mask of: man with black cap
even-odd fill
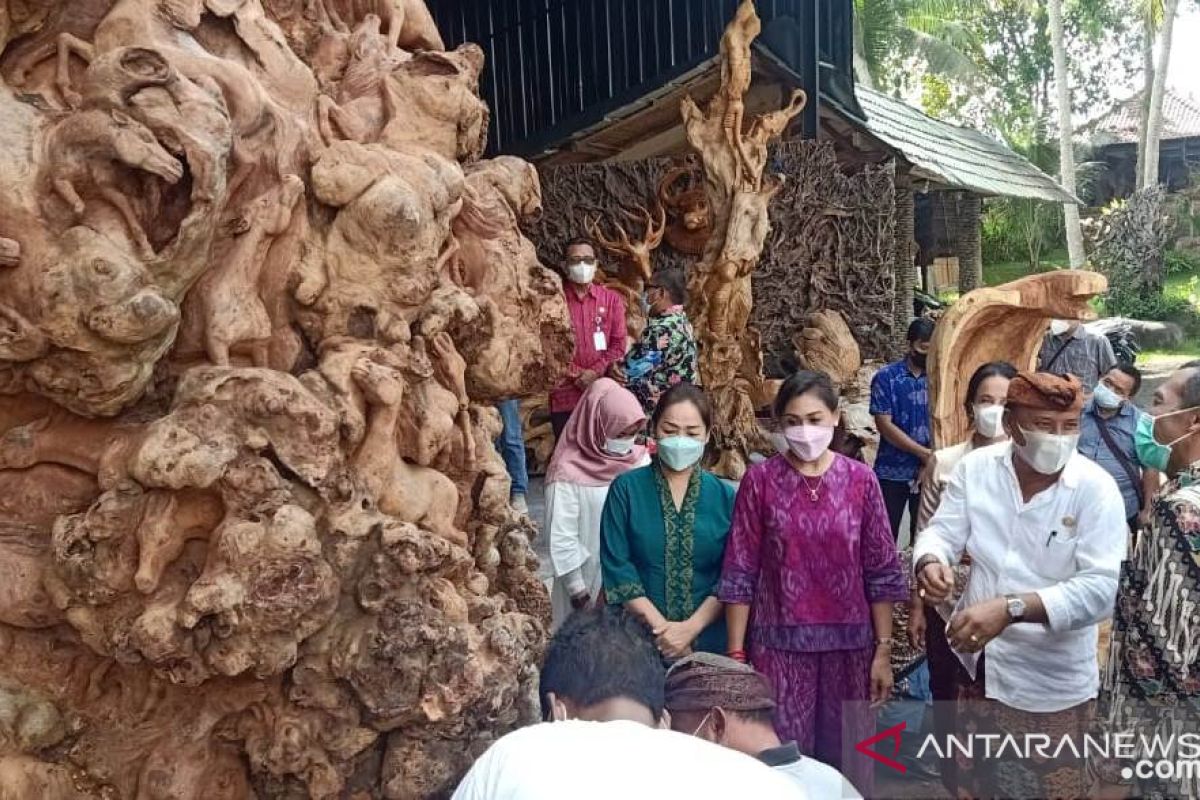
[[[803,787],[811,799],[857,798],[861,796],[837,770],[817,760],[804,757],[795,742],[781,743],[773,725],[774,698],[768,679],[750,666],[724,656],[701,652],[677,661],[667,673],[665,707],[669,712],[673,730],[694,735],[757,758]]]
[[[955,584],[951,566],[969,553],[972,564],[970,580],[950,619],[946,635],[965,672],[960,676],[959,720],[976,732],[995,729],[1016,735],[1039,732],[1082,734],[1093,718],[1099,683],[1097,652],[1098,624],[1112,614],[1120,567],[1126,551],[1125,507],[1112,476],[1077,452],[1084,392],[1077,378],[1039,373],[1021,373],[1009,385],[1004,422],[1012,441],[975,450],[964,458],[951,476],[936,515],[917,538],[913,558],[921,592],[928,600],[941,601]],[[1002,758],[980,758],[960,773],[961,788],[974,796],[1087,797],[1082,763],[1020,761],[1001,767]]]

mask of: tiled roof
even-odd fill
[[[1141,119],[1141,105],[1144,92],[1140,92],[1117,104],[1105,114],[1084,126],[1081,132],[1087,135],[1095,144],[1134,143],[1138,141]],[[1163,101],[1163,131],[1162,136],[1163,140],[1200,137],[1200,104],[1167,88]]]
[[[1053,178],[1002,143],[977,131],[933,119],[910,105],[860,85],[855,90],[866,119],[866,127],[871,134],[902,154],[913,165],[915,176],[985,195],[1021,197],[1058,202],[1078,202]]]

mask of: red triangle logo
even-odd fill
[[[901,733],[908,727],[906,722],[900,723],[869,738],[856,743],[854,747],[856,751],[904,775],[907,771],[907,767],[899,762],[872,749],[873,745],[885,740],[891,740],[893,744],[892,757],[898,756],[901,744]]]

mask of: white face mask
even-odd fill
[[[612,455],[621,456],[628,455],[632,450],[635,444],[635,437],[630,437],[626,438],[607,438],[605,445],[605,450]]]
[[[582,262],[575,262],[568,265],[567,270],[568,277],[571,282],[577,284],[587,284],[592,282],[596,271],[596,265]]]
[[[1005,409],[1004,405],[975,405],[974,410],[974,426],[979,435],[988,439],[995,439],[1000,437],[1004,434],[1003,417]]]
[[[1020,429],[1025,441],[1024,445],[1013,444],[1015,449],[1026,463],[1039,473],[1046,475],[1053,475],[1063,470],[1077,448],[1080,437],[1079,433],[1058,435]]]
[[[1050,322],[1050,331],[1053,336],[1061,336],[1069,330],[1071,326],[1071,322],[1066,320],[1061,320],[1055,319]]]

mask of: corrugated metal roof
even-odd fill
[[[1029,198],[1057,202],[1078,202],[1053,178],[1002,143],[977,131],[933,119],[910,105],[859,85],[855,91],[866,118],[867,131],[902,154],[913,165],[916,176],[981,194]]]
[[[1087,124],[1083,129],[1099,145],[1118,143],[1136,143],[1139,137],[1143,91],[1115,105],[1102,116]],[[1167,88],[1163,101],[1163,140],[1200,137],[1200,107],[1193,101]]]

